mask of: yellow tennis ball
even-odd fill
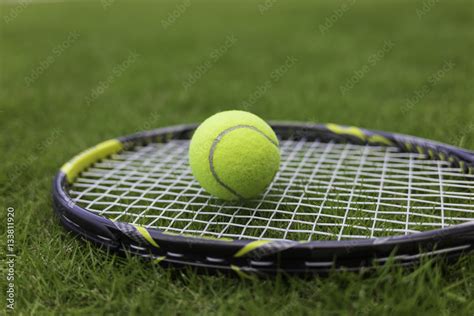
[[[267,123],[257,116],[248,112],[235,110],[217,113],[206,120],[197,128],[191,140],[189,152],[190,165],[194,176],[205,190],[215,196],[227,200],[247,199],[257,197],[272,181],[279,168],[280,161],[279,142],[273,130]]]

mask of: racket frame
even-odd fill
[[[474,221],[439,229],[411,234],[369,239],[306,241],[306,242],[270,240],[225,240],[169,234],[153,228],[147,228],[125,223],[120,223],[92,213],[76,205],[67,193],[68,186],[78,174],[97,161],[121,150],[156,142],[166,142],[173,139],[189,139],[197,125],[180,125],[143,132],[105,142],[80,154],[64,165],[54,178],[52,194],[54,208],[63,226],[74,233],[98,245],[114,251],[132,253],[156,261],[214,269],[270,272],[283,271],[291,273],[310,272],[320,272],[335,268],[354,269],[370,266],[377,262],[384,262],[393,257],[399,264],[405,265],[419,260],[421,256],[442,254],[456,256],[474,249]],[[401,151],[423,153],[433,159],[449,161],[452,166],[461,168],[463,173],[474,174],[474,153],[463,149],[424,139],[410,136],[343,126],[333,124],[319,125],[282,122],[276,122],[271,124],[278,136],[284,139],[300,139],[341,142],[348,142],[363,145],[368,144],[398,147]]]

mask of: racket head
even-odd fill
[[[409,157],[408,169],[414,160],[439,168],[439,177],[453,176],[461,187],[455,190],[458,203],[452,203],[450,216],[437,216],[432,226],[423,231],[409,231],[410,204],[408,197],[406,204],[406,217],[405,230],[382,232],[375,230],[377,220],[372,219],[372,230],[366,230],[369,235],[353,234],[344,235],[344,230],[350,223],[326,223],[329,228],[337,230],[328,236],[317,235],[326,226],[314,225],[312,233],[299,234],[310,239],[288,238],[290,229],[278,236],[246,233],[234,234],[218,233],[210,234],[200,231],[175,230],[158,227],[159,219],[146,222],[125,219],[120,213],[106,213],[118,205],[110,203],[101,209],[94,209],[94,200],[100,201],[100,196],[91,195],[89,200],[81,201],[85,194],[73,189],[78,180],[99,179],[94,184],[82,187],[91,192],[90,187],[107,192],[118,181],[129,182],[128,189],[132,188],[149,169],[140,170],[143,159],[135,161],[135,178],[128,174],[108,182],[93,173],[93,169],[113,170],[118,167],[114,161],[125,161],[136,152],[161,153],[157,161],[169,160],[169,164],[163,164],[154,170],[161,174],[168,172],[168,177],[175,169],[183,182],[192,181],[186,162],[188,144],[196,125],[186,125],[164,128],[107,141],[79,155],[63,166],[54,179],[53,188],[53,205],[63,225],[69,230],[99,245],[121,252],[129,252],[155,261],[202,267],[213,269],[269,272],[282,271],[292,273],[325,271],[336,268],[355,269],[378,262],[384,263],[390,256],[403,265],[418,261],[421,256],[451,255],[456,256],[472,249],[474,238],[474,196],[472,182],[474,178],[474,153],[462,149],[415,137],[330,124],[318,125],[291,123],[275,123],[271,125],[282,142],[282,164],[287,163],[288,170],[281,172],[282,189],[273,195],[271,187],[261,199],[248,204],[226,205],[198,190],[195,183],[188,186],[197,190],[194,195],[206,199],[209,204],[200,205],[196,211],[203,213],[211,207],[211,217],[226,206],[234,216],[244,209],[248,214],[243,220],[259,219],[264,209],[269,223],[281,214],[291,216],[291,208],[300,210],[306,203],[293,204],[287,213],[279,210],[286,200],[282,199],[275,209],[258,207],[269,196],[278,200],[278,193],[285,199],[296,185],[291,179],[305,173],[305,179],[318,184],[322,189],[335,186],[339,170],[335,169],[342,154],[348,159],[358,153],[355,163],[361,165],[361,157],[374,157],[365,169],[349,168],[353,182],[346,179],[348,191],[338,197],[340,204],[348,203],[347,209],[337,210],[343,212],[336,220],[350,220],[351,204],[355,206],[355,198],[370,196],[353,183],[362,183],[360,174],[373,172],[372,178],[383,175],[383,167],[393,160],[396,166],[401,157]],[[163,214],[183,198],[175,182],[174,201],[161,201],[156,208]],[[381,183],[380,193],[371,192],[370,197],[378,197],[377,206],[366,207],[374,214],[385,215],[380,202],[385,192]],[[308,209],[330,217],[323,202],[329,198],[327,193]],[[322,179],[314,178],[323,171],[321,160],[332,164],[333,173]],[[140,212],[146,212],[147,206],[142,197],[143,189],[131,203],[144,203],[142,210],[135,204]],[[330,145],[334,159],[321,159]],[[460,220],[450,222],[448,218],[465,210]],[[301,183],[299,189],[310,191],[313,185]],[[293,167],[290,157],[302,156]],[[294,216],[286,219],[291,229]],[[448,208],[442,205],[437,208],[446,213]],[[436,198],[446,193],[440,188]],[[147,162],[153,168],[154,159]],[[113,163],[111,168],[101,164]],[[152,191],[154,187],[149,185],[146,190]],[[194,197],[191,192],[185,201]],[[447,181],[448,186],[458,184]],[[105,188],[98,186],[101,180]],[[408,167],[405,161],[402,169]],[[371,170],[369,164],[376,164]],[[378,218],[383,222],[389,219]],[[411,178],[419,176],[413,173]]]

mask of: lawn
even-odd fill
[[[439,314],[472,315],[474,308],[474,260],[472,255],[453,263],[425,262],[410,270],[391,267],[377,268],[373,273],[337,273],[309,279],[281,278],[246,281],[236,277],[202,275],[189,270],[175,271],[150,266],[135,258],[120,260],[68,235],[53,214],[50,196],[52,178],[62,164],[78,152],[106,139],[163,126],[201,121],[215,112],[228,109],[246,109],[266,119],[337,123],[410,134],[440,141],[474,150],[474,62],[472,55],[474,44],[474,7],[472,1],[395,1],[356,0],[338,1],[209,1],[125,1],[104,0],[100,1],[0,2],[0,98],[1,150],[7,158],[1,165],[0,180],[2,257],[6,256],[6,236],[7,208],[14,208],[15,246],[15,310],[17,314],[250,314],[254,315],[273,314]],[[7,265],[2,263],[2,314],[6,309]]]

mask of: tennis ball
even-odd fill
[[[205,190],[216,197],[226,200],[236,200],[255,198],[270,184],[278,170],[280,161],[279,142],[273,130],[267,123],[257,116],[249,112],[233,110],[218,113],[205,120],[196,130],[190,142],[189,155],[189,161],[194,176]]]

